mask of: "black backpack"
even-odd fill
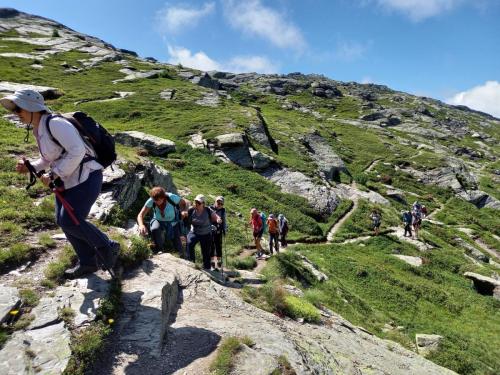
[[[96,155],[95,159],[93,158],[85,158],[83,162],[91,160],[95,160],[105,168],[109,166],[118,158],[115,149],[115,141],[111,134],[101,125],[85,113],[77,111],[71,117],[67,117],[57,114],[48,116],[46,122],[46,127],[51,138],[54,142],[64,149],[64,148],[52,134],[49,124],[50,120],[57,117],[62,117],[69,121],[78,131],[85,142],[92,147]]]

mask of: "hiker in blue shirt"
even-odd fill
[[[412,228],[412,222],[413,218],[412,217],[412,213],[408,210],[403,212],[402,217],[403,222],[404,226],[404,237],[406,237],[408,232],[408,236],[411,237],[412,237],[412,231],[411,226]]]
[[[187,207],[187,202],[179,196],[175,194],[166,192],[164,188],[160,187],[153,187],[150,192],[150,196],[136,218],[139,225],[139,233],[142,235],[147,235],[148,231],[144,223],[144,217],[153,209],[153,216],[150,222],[150,230],[155,246],[155,252],[164,251],[166,238],[171,241],[181,257],[184,257],[181,239],[181,230],[182,220],[187,214],[185,211]]]

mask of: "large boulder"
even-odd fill
[[[258,151],[256,151],[252,149],[250,149],[250,153],[253,163],[253,168],[258,171],[263,170],[264,170],[270,166],[274,161],[275,160],[271,157]]]
[[[473,258],[477,260],[485,263],[489,263],[489,257],[484,254],[479,250],[459,237],[457,237],[452,240],[457,244],[457,245],[464,249],[465,253]]]
[[[214,137],[215,145],[221,152],[220,156],[225,159],[247,169],[252,169],[254,165],[249,149],[248,141],[246,135],[242,133],[231,133]]]
[[[63,95],[62,91],[54,87],[40,86],[26,84],[3,81],[0,84],[0,93],[5,93],[10,94],[16,91],[23,89],[28,89],[33,90],[39,92],[43,96],[45,100],[50,100],[59,98]]]
[[[298,195],[304,197],[315,210],[322,215],[328,216],[334,211],[338,204],[339,200],[333,189],[326,185],[318,184],[302,173],[297,171],[293,171],[286,168],[272,167],[260,173],[265,177],[280,187],[283,192]]]
[[[440,342],[443,338],[442,336],[433,334],[416,334],[416,342],[418,353],[424,356],[426,356],[438,350]]]
[[[472,280],[474,287],[478,293],[489,296],[493,296],[494,299],[500,300],[500,280],[495,279],[475,273],[471,272],[467,272],[463,275],[471,280]]]
[[[349,174],[346,166],[342,159],[338,156],[328,142],[317,132],[310,133],[302,138],[302,143],[309,152],[310,157],[316,162],[321,176],[328,180],[340,181],[340,173],[343,172]]]
[[[489,194],[479,190],[471,190],[467,191],[459,192],[459,196],[470,203],[474,204],[477,208],[484,208],[484,207],[493,209],[500,210],[500,201],[490,195]]]
[[[141,147],[147,150],[151,155],[160,156],[170,153],[175,151],[175,144],[173,141],[137,131],[127,131],[116,133],[115,137],[115,141],[126,146],[137,147]]]

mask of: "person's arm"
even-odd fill
[[[220,224],[222,223],[222,219],[215,213],[215,211],[210,208],[208,208],[208,209],[210,213],[210,218],[212,223],[216,223]]]
[[[149,213],[150,210],[151,209],[146,206],[144,206],[139,213],[137,217],[137,221],[139,225],[139,233],[142,235],[147,235],[147,229],[144,223],[144,219],[145,215]]]

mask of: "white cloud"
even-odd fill
[[[226,17],[232,26],[248,34],[257,36],[267,40],[277,47],[284,48],[291,48],[300,51],[307,45],[300,29],[291,22],[287,20],[284,15],[271,8],[262,5],[260,0],[250,0],[244,1],[226,0],[223,2]]]
[[[173,6],[168,6],[157,12],[156,17],[159,30],[163,33],[178,33],[187,28],[195,26],[201,18],[214,12],[215,8],[215,2],[210,2],[205,4],[200,8],[194,8],[187,5],[183,5],[181,4]]]
[[[209,57],[205,52],[201,51],[193,53],[187,48],[168,45],[168,52],[170,56],[168,62],[172,64],[181,64],[184,66],[204,71],[218,70],[219,71],[226,71],[236,73],[250,72],[265,73],[276,73],[278,70],[278,66],[265,57],[259,56],[236,56],[232,58],[227,62],[219,62]]]
[[[440,14],[444,12],[449,11],[462,3],[465,0],[376,0],[379,5],[390,10],[394,10],[402,13],[409,17],[412,21],[417,22]]]
[[[168,45],[168,51],[170,56],[169,63],[174,64],[181,64],[188,67],[204,71],[217,70],[222,70],[220,64],[206,55],[204,52],[200,51],[194,54],[188,49],[181,47],[177,47]]]
[[[452,97],[445,100],[448,104],[459,105],[464,105],[476,110],[488,113],[496,117],[500,118],[500,82],[496,81],[487,81],[485,84],[471,88],[469,90],[458,93]]]
[[[225,70],[236,73],[249,72],[254,72],[268,74],[272,73],[276,73],[278,70],[277,66],[265,57],[257,56],[237,56],[230,60],[225,68]]]
[[[361,79],[361,83],[364,84],[366,84],[375,83],[374,80],[371,76],[365,76]]]

